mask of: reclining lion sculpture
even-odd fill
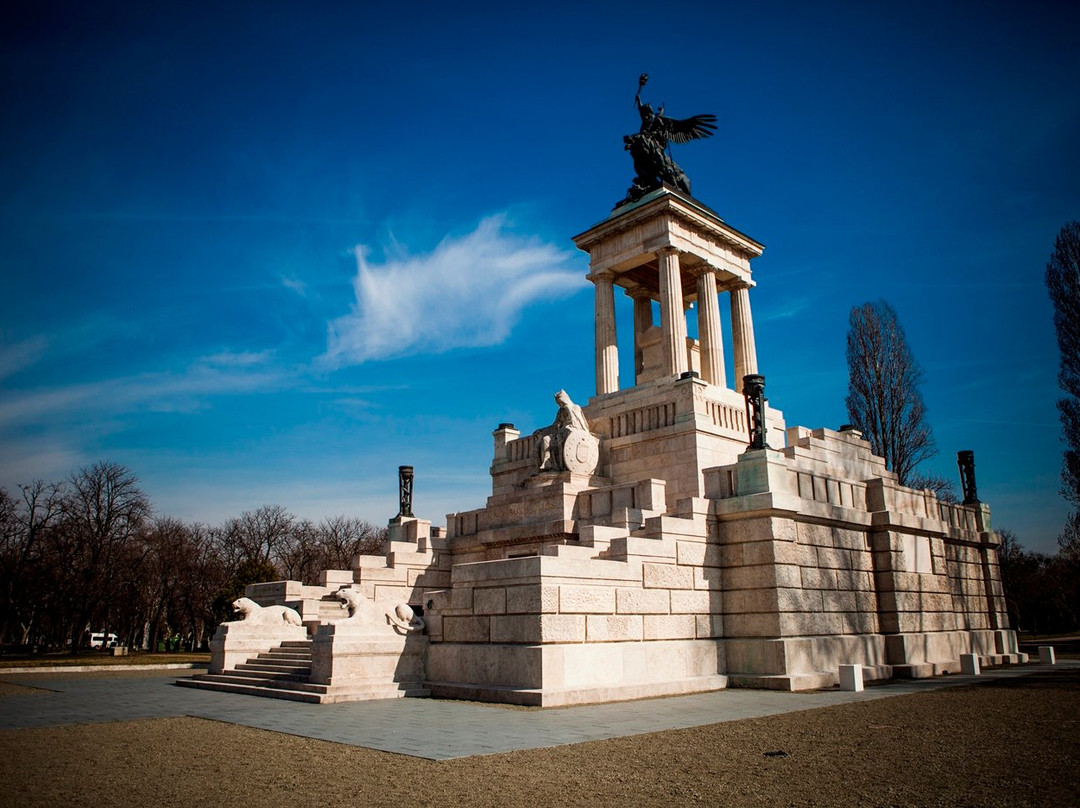
[[[237,623],[244,622],[252,624],[270,625],[283,624],[294,626],[303,626],[302,619],[297,611],[286,606],[276,605],[263,607],[248,597],[241,597],[234,601],[232,605],[234,611],[241,615],[240,620],[228,622]]]
[[[425,626],[423,619],[417,616],[411,607],[405,603],[399,603],[391,611],[383,611],[380,604],[363,596],[360,592],[349,587],[343,587],[335,593],[344,608],[348,609],[349,617],[334,622],[339,624],[354,623],[369,625],[379,625],[383,617],[391,624],[405,631],[421,631]]]

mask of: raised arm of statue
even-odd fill
[[[648,79],[647,74],[641,74],[634,103],[641,119],[639,132],[624,137],[625,149],[631,153],[636,175],[626,197],[620,204],[636,201],[647,193],[660,187],[665,183],[685,193],[690,194],[690,183],[686,175],[670,156],[668,148],[669,143],[681,144],[696,139],[710,137],[716,128],[714,115],[703,114],[684,119],[669,118],[664,113],[663,107],[656,113],[648,103],[641,102],[640,94]]]

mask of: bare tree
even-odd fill
[[[1057,403],[1066,444],[1062,474],[1062,495],[1080,507],[1080,222],[1073,221],[1063,226],[1055,241],[1055,250],[1047,265],[1045,279],[1054,310],[1054,322],[1060,357],[1059,384],[1065,395]]]
[[[63,485],[38,480],[21,487],[21,502],[17,502],[4,491],[0,491],[0,583],[4,607],[0,635],[0,642],[8,638],[14,623],[19,625],[18,644],[26,645],[40,611],[47,606],[48,588],[43,585],[41,565],[42,546],[47,534],[60,515],[63,492]]]
[[[207,628],[217,624],[214,614],[214,601],[227,580],[228,572],[209,529],[202,524],[188,524],[190,554],[186,568],[186,576],[180,588],[180,601],[189,616],[192,629],[191,651],[202,647]]]
[[[926,410],[919,388],[923,373],[909,348],[894,310],[883,300],[854,307],[850,312],[847,340],[847,360],[849,372],[849,391],[846,401],[849,421],[870,441],[874,453],[884,458],[887,468],[896,473],[900,485],[908,485],[919,462],[935,455],[936,450],[931,429],[925,420]]]
[[[1058,538],[1059,557],[1071,564],[1080,572],[1080,512],[1074,512],[1067,518],[1065,526]],[[1076,582],[1080,585],[1080,579]]]
[[[276,560],[279,568],[286,579],[300,581],[310,584],[315,583],[319,572],[323,569],[317,531],[314,525],[308,520],[294,521],[284,543],[279,549]]]
[[[293,522],[288,538],[276,557],[276,564],[286,578],[310,584],[316,583],[320,572],[327,569],[352,569],[357,555],[377,553],[381,551],[385,538],[385,530],[377,528],[370,523],[361,519],[342,516],[327,517],[316,526],[307,520]]]
[[[196,552],[192,544],[190,531],[184,523],[171,518],[157,519],[144,536],[147,556],[142,582],[147,595],[146,611],[144,617],[146,625],[144,640],[150,649],[155,649],[163,632],[167,634],[170,622],[175,626],[178,617],[180,590],[188,581],[188,569]]]
[[[110,605],[115,602],[119,584],[128,575],[124,565],[131,560],[131,547],[150,512],[149,502],[139,487],[136,476],[129,469],[114,463],[101,462],[81,469],[70,478],[70,487],[63,503],[62,541],[57,548],[61,569],[63,592],[68,599],[70,639],[73,653],[78,651],[84,632],[94,619],[108,623]]]
[[[386,536],[386,528],[379,528],[364,520],[341,516],[325,518],[319,525],[319,538],[322,551],[322,560],[325,569],[349,569],[353,567],[356,556],[363,554],[378,554],[382,549]]]
[[[256,510],[243,512],[240,517],[228,520],[222,528],[224,544],[230,553],[234,553],[238,562],[250,560],[266,563],[276,563],[278,557],[285,549],[296,520],[285,508],[279,505],[264,505]]]

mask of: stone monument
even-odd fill
[[[351,570],[327,570],[316,587],[290,581],[249,586],[246,597],[264,606],[288,606],[301,617],[303,628],[285,620],[249,629],[226,623],[218,633],[212,675],[192,684],[256,691],[239,658],[247,653],[295,660],[260,691],[268,695],[324,701],[425,694],[548,706],[635,698],[743,686],[796,690],[896,677],[920,677],[961,670],[961,661],[998,664],[1023,660],[1007,621],[990,510],[976,495],[972,454],[960,453],[964,503],[942,503],[932,492],[903,487],[857,431],[791,427],[765,397],[765,378],[759,371],[750,301],[755,282],[750,264],[765,248],[689,194],[689,181],[667,153],[667,144],[711,135],[712,115],[676,121],[640,102],[645,75],[639,83],[640,133],[626,138],[637,172],[628,196],[609,215],[573,239],[589,257],[588,279],[594,286],[596,392],[583,407],[559,390],[554,422],[526,434],[504,422],[493,431],[492,490],[483,507],[448,514],[445,530],[413,515],[413,467],[399,469],[400,511],[389,523],[386,553],[357,558]],[[617,288],[633,299],[631,371],[620,375],[614,297]],[[690,302],[697,306],[699,339],[689,339],[685,313]],[[730,332],[725,335],[719,312],[724,297],[730,309]],[[724,339],[730,339],[734,368],[725,367]],[[341,619],[342,598],[353,616]]]

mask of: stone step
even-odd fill
[[[591,559],[596,558],[600,550],[594,546],[586,546],[563,544],[558,545],[549,545],[541,550],[542,555],[564,558]]]
[[[313,652],[309,649],[293,649],[273,648],[268,651],[259,654],[260,657],[273,658],[286,660],[287,659],[310,660]]]
[[[705,538],[705,524],[692,518],[675,517],[668,514],[645,518],[643,527],[634,531],[634,535],[654,539],[669,539],[685,537],[696,538]]]
[[[311,703],[321,703],[321,694],[283,688],[249,684],[225,679],[179,679],[176,683],[181,686],[218,691],[304,702]]]
[[[285,662],[292,662],[303,663],[310,662],[312,655],[310,651],[305,651],[297,649],[293,650],[287,650],[271,649],[270,651],[260,653],[257,658],[260,659],[277,660]]]
[[[358,701],[403,698],[422,698],[431,696],[431,691],[419,682],[404,682],[391,685],[380,684],[363,687],[347,686],[331,687],[324,693],[320,694],[320,703],[338,703]]]
[[[309,640],[288,640],[284,641],[277,647],[284,649],[302,648],[310,651],[312,644],[312,640],[308,639]]]
[[[231,670],[218,674],[204,674],[194,677],[200,681],[225,682],[248,685],[254,687],[267,687],[273,689],[282,689],[309,692],[319,692],[319,688],[324,686],[311,684],[306,677],[296,677],[261,675],[257,672]]]
[[[176,680],[178,685],[196,688],[313,703],[329,703],[407,697],[427,697],[431,692],[420,681],[398,683],[356,684],[333,686],[303,682],[276,682],[270,684],[263,680],[226,674],[203,674],[187,679]]]
[[[249,658],[249,661],[264,661],[270,663],[276,663],[285,665],[308,664],[311,658],[310,652],[302,652],[298,653],[294,652],[274,653],[273,650],[267,652],[262,652],[253,658]]]
[[[672,540],[635,535],[613,540],[603,558],[626,561],[632,558],[649,560],[654,559],[668,564],[676,558],[676,543]]]
[[[310,676],[310,669],[298,672],[269,671],[254,669],[241,665],[234,669],[225,671],[215,675],[226,676],[235,675],[265,681],[284,681],[306,682]]]
[[[290,674],[301,675],[305,676],[310,674],[311,667],[310,663],[305,664],[289,663],[281,663],[268,660],[250,660],[247,662],[238,664],[235,669],[246,671],[262,671],[270,673]]]

